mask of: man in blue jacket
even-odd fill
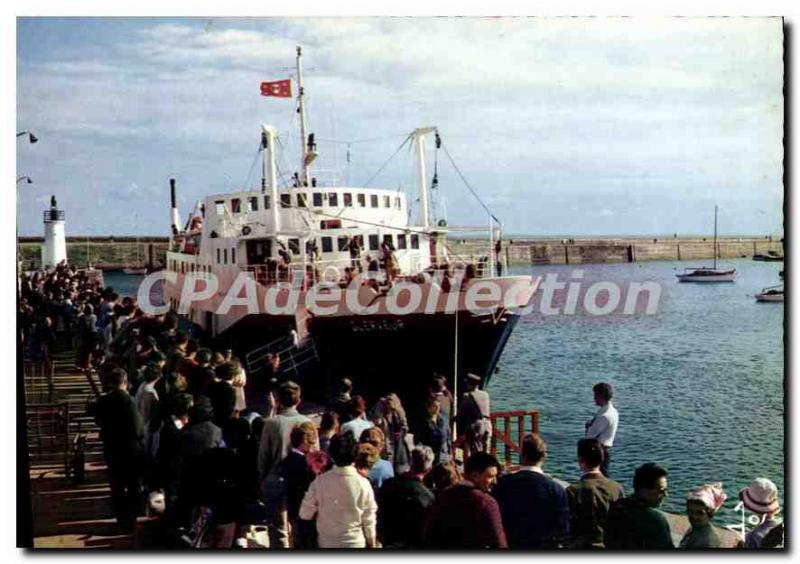
[[[569,533],[570,514],[565,490],[563,486],[542,471],[542,466],[547,456],[547,444],[538,434],[528,434],[523,439],[522,444],[520,469],[516,472],[500,477],[492,492],[499,505],[509,547],[528,549],[555,548]]]

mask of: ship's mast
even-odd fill
[[[436,127],[425,127],[415,129],[411,134],[416,144],[417,151],[418,167],[419,194],[420,208],[419,225],[426,229],[429,227],[428,198],[425,163],[424,146],[424,136],[435,131]]]
[[[305,108],[305,101],[302,68],[302,47],[297,45],[297,64],[298,98],[298,105],[300,114],[301,146],[301,157],[300,164],[302,172],[300,179],[301,186],[309,185],[309,166],[311,159],[309,157],[309,145],[307,137],[307,120]]]
[[[717,209],[718,209],[716,204],[715,207],[714,230],[714,247],[713,251],[714,259],[714,265],[713,267],[716,271],[717,265]]]
[[[280,230],[280,217],[278,211],[278,198],[277,185],[275,140],[277,136],[277,132],[274,127],[262,124],[263,165],[262,180],[262,193],[266,192],[267,184],[268,179],[270,193],[272,216],[273,233],[277,235]]]

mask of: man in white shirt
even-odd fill
[[[329,448],[329,452],[335,464],[334,468],[317,477],[311,484],[305,495],[299,510],[299,519],[310,520],[315,518],[318,535],[319,548],[374,548],[376,544],[376,528],[377,506],[372,486],[369,481],[358,473],[353,464],[355,460],[357,445],[356,439],[349,433],[333,436]]]
[[[611,385],[604,382],[593,385],[594,401],[600,408],[595,416],[585,424],[586,428],[585,437],[597,439],[601,443],[604,453],[604,459],[600,469],[603,475],[607,477],[613,444],[618,424],[618,412],[612,403],[613,389]]]

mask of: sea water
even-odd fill
[[[784,308],[782,303],[757,303],[753,296],[764,287],[778,284],[782,264],[739,259],[723,261],[720,266],[735,267],[739,273],[734,283],[705,284],[678,283],[675,274],[695,263],[659,261],[621,264],[512,267],[512,274],[558,275],[558,281],[580,283],[584,291],[597,282],[612,282],[624,291],[630,282],[656,282],[662,290],[656,313],[590,315],[579,305],[573,315],[543,315],[538,307],[519,322],[506,347],[488,389],[494,411],[524,409],[540,412],[540,432],[549,445],[545,470],[568,482],[580,476],[576,458],[576,441],[583,437],[584,423],[596,413],[591,386],[598,381],[611,382],[620,422],[612,454],[611,476],[631,492],[634,468],[647,461],[658,462],[668,470],[669,494],[661,508],[683,514],[687,491],[706,482],[721,481],[729,499],[714,520],[719,524],[735,523],[741,518],[733,511],[738,492],[755,477],[766,476],[777,484],[783,504],[784,478]],[[108,272],[104,281],[123,295],[135,295],[142,277]],[[553,307],[563,306],[566,291],[555,292]]]
[[[634,470],[644,462],[654,461],[668,470],[669,494],[661,508],[683,514],[688,490],[706,482],[721,481],[729,498],[715,519],[717,523],[735,523],[741,516],[733,511],[740,490],[754,477],[765,476],[776,482],[783,503],[784,469],[784,312],[783,303],[758,303],[753,296],[764,287],[778,284],[783,264],[737,259],[720,262],[720,267],[736,267],[738,274],[735,283],[678,283],[675,274],[695,263],[663,261],[617,264],[514,267],[513,274],[557,274],[559,281],[572,282],[575,270],[583,270],[582,287],[606,280],[623,288],[630,282],[655,281],[662,290],[656,314],[592,316],[576,308],[576,314],[547,316],[535,311],[521,320],[511,337],[489,387],[493,411],[530,408],[540,413],[540,432],[549,446],[545,470],[568,482],[580,478],[575,444],[584,434],[584,425],[599,409],[593,404],[592,385],[603,380],[612,384],[620,421],[612,453],[610,474],[631,493]],[[556,292],[554,303],[563,302],[564,292]]]

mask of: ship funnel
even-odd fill
[[[177,233],[180,228],[180,223],[177,205],[175,179],[171,177],[169,181],[170,185],[170,196],[171,208],[170,215],[171,225],[171,229],[173,233]]]

